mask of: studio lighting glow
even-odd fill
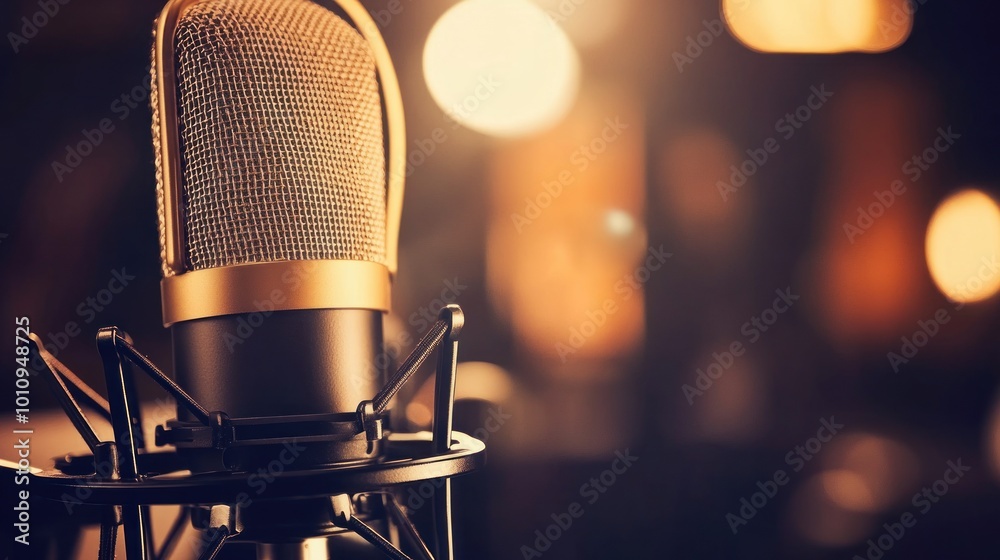
[[[954,301],[971,302],[986,299],[1000,290],[1000,274],[996,273],[992,264],[1000,253],[1000,208],[994,200],[980,190],[968,189],[952,195],[941,203],[932,216],[926,235],[926,259],[931,276],[942,293]]]
[[[425,78],[432,97],[447,114],[468,128],[493,136],[514,137],[528,135],[551,127],[565,115],[576,97],[579,79],[578,55],[565,33],[541,8],[527,0],[464,0],[447,11],[432,28],[424,48],[423,63]]]
[[[813,53],[864,52],[883,52],[901,45],[910,34],[914,9],[907,0],[723,0],[722,6],[725,21],[734,37],[751,49],[763,52]]]

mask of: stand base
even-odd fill
[[[386,460],[379,463],[346,465],[307,470],[285,471],[277,474],[267,488],[268,499],[319,497],[345,493],[358,493],[381,490],[397,485],[463,474],[483,467],[486,459],[485,443],[460,432],[452,432],[452,447],[444,453],[433,453],[432,438],[428,431],[412,434],[390,434],[386,440]],[[65,496],[88,495],[87,504],[131,505],[239,503],[240,494],[248,492],[251,475],[260,478],[259,473],[218,473],[199,475],[186,475],[169,472],[135,481],[99,479],[95,477],[73,478],[61,471],[43,471],[31,475],[32,495],[59,501]],[[149,461],[167,465],[175,452],[158,452],[144,455]],[[93,466],[92,456],[75,456],[63,465],[72,473],[70,466],[76,460]]]

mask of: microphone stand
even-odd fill
[[[208,411],[133,346],[128,335],[116,327],[101,328],[96,338],[109,395],[107,402],[49,353],[35,334],[31,335],[31,349],[46,364],[42,372],[64,411],[91,450],[91,455],[68,456],[56,462],[56,470],[30,473],[32,488],[44,499],[63,501],[86,493],[87,507],[99,507],[101,531],[99,560],[114,559],[118,525],[123,527],[127,560],[165,560],[171,555],[187,522],[204,531],[205,543],[199,560],[214,560],[228,542],[254,542],[259,560],[325,560],[344,557],[332,549],[337,536],[354,534],[391,559],[453,560],[453,544],[450,477],[475,470],[485,464],[485,445],[479,440],[452,430],[459,338],[465,319],[458,305],[449,305],[381,390],[371,399],[360,402],[355,415],[327,414],[262,419],[232,419],[224,411]],[[386,447],[385,459],[375,463],[344,463],[276,473],[266,495],[269,504],[288,504],[274,515],[311,516],[321,521],[312,535],[285,535],[286,523],[273,524],[266,507],[250,515],[236,498],[252,473],[223,472],[188,475],[176,474],[189,469],[188,456],[172,451],[149,451],[143,439],[133,365],[164,389],[198,422],[196,426],[157,427],[157,445],[179,441],[203,441],[213,449],[224,450],[240,444],[280,443],[297,435],[283,432],[306,426],[326,428],[329,433],[364,435],[370,449],[379,442]],[[434,350],[438,348],[432,433],[404,434],[385,431],[390,401]],[[433,555],[394,494],[399,485],[436,478],[446,479],[434,496],[434,551]],[[159,551],[154,551],[148,506],[156,504],[179,504],[183,506]],[[116,441],[100,441],[77,399],[111,422]],[[374,528],[372,522],[387,528],[388,538]]]

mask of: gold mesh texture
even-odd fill
[[[385,262],[386,206],[382,113],[374,61],[367,43],[352,27],[328,10],[307,0],[207,0],[190,7],[176,29],[178,117],[180,133],[186,268],[194,270],[247,263],[322,259]],[[164,241],[160,151],[155,140],[162,245]],[[158,124],[154,105],[154,136]]]
[[[158,107],[159,103],[159,86],[157,78],[156,43],[157,38],[155,25],[154,24],[153,41],[154,45],[151,53],[150,80],[151,89],[149,98],[152,111],[152,118],[151,123],[155,170],[157,211],[161,269],[164,276],[173,275],[166,262],[166,221],[164,202],[163,165],[160,136],[161,118]]]

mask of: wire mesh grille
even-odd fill
[[[307,0],[214,0],[197,3],[184,14],[176,29],[176,71],[182,166],[182,193],[187,267],[193,270],[238,264],[291,260],[335,259],[385,262],[385,176],[381,105],[373,58],[367,43],[353,28],[330,11]],[[156,139],[161,245],[164,241],[160,151]]]

